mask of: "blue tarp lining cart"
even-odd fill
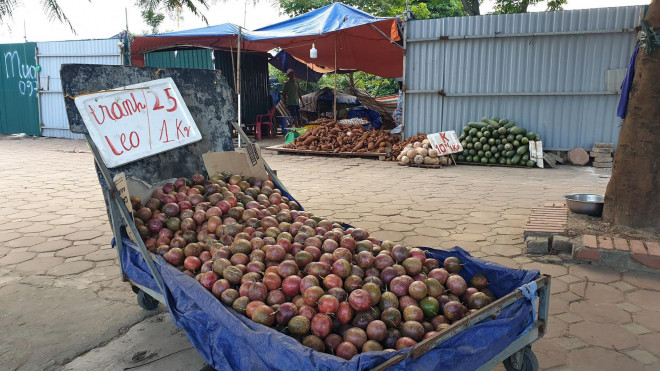
[[[157,78],[171,77],[175,81],[203,136],[204,140],[109,170],[82,123],[75,105],[66,101],[71,131],[85,134],[94,156],[114,235],[113,243],[117,249],[123,278],[129,282],[138,296],[138,302],[144,309],[153,309],[160,303],[166,305],[176,325],[184,330],[192,343],[209,365],[219,370],[252,369],[308,370],[429,369],[460,370],[489,369],[503,361],[507,369],[535,370],[539,367],[529,345],[544,335],[548,320],[550,277],[539,272],[510,269],[473,257],[458,247],[445,251],[423,248],[428,255],[441,261],[450,256],[458,256],[465,265],[460,273],[468,280],[475,273],[483,273],[492,283],[490,289],[499,299],[475,314],[468,316],[428,339],[412,347],[394,352],[383,351],[360,354],[348,361],[336,356],[315,351],[274,329],[260,325],[224,306],[197,282],[149,251],[139,238],[134,242],[127,238],[127,229],[138,237],[138,231],[112,180],[115,173],[122,172],[150,181],[199,173],[203,167],[200,154],[210,151],[234,151],[227,116],[230,112],[226,81],[211,71],[172,69],[158,71],[154,68],[140,68],[115,66],[65,65],[62,70],[63,89],[68,96],[133,84]],[[294,199],[269,167],[265,165],[268,174],[284,194]],[[235,126],[248,144],[248,137]],[[227,126],[217,127],[218,121]]]

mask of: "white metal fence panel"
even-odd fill
[[[73,63],[117,65],[121,64],[121,51],[117,44],[121,40],[113,39],[79,40],[51,42],[37,42],[37,48],[38,52],[37,56],[38,64],[42,67],[39,76],[39,93],[40,115],[43,136],[51,137],[77,139],[84,138],[79,134],[70,133],[65,107],[60,78],[60,69],[62,64]]]
[[[620,82],[634,47],[636,36],[634,29],[639,23],[642,6],[504,15],[494,15],[413,21],[409,23],[406,58],[405,136],[414,135],[418,132],[428,133],[443,130],[459,130],[469,121],[478,121],[483,116],[499,116],[514,120],[526,128],[541,134],[546,149],[588,148],[598,141],[617,143],[621,120],[616,117]]]

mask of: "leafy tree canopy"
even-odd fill
[[[439,18],[443,17],[462,16],[466,14],[462,7],[460,0],[434,0],[426,1],[410,0],[412,14],[418,19]],[[352,0],[345,3],[371,14],[378,16],[395,16],[403,14],[405,7],[405,0]],[[329,5],[335,2],[331,0],[278,0],[279,4],[282,10],[288,15],[295,16]]]

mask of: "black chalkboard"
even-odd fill
[[[87,130],[74,102],[75,97],[82,94],[117,88],[161,78],[171,77],[177,86],[202,135],[201,141],[142,159],[138,161],[110,169],[111,176],[123,172],[128,176],[139,178],[149,183],[155,183],[164,179],[180,177],[189,177],[195,173],[203,173],[202,154],[209,152],[233,151],[232,132],[230,121],[236,118],[236,108],[231,98],[231,92],[226,80],[218,71],[210,70],[169,68],[160,70],[152,67],[131,67],[81,64],[64,64],[60,72],[68,120],[71,131],[75,133],[86,134]]]

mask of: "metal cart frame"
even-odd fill
[[[107,202],[107,209],[119,258],[122,280],[129,282],[137,296],[138,303],[143,309],[154,310],[159,302],[167,305],[165,295],[165,284],[162,276],[156,265],[158,263],[140,238],[136,238],[134,249],[138,251],[144,260],[151,275],[159,291],[129,280],[122,261],[123,251],[127,246],[122,241],[124,229],[134,236],[140,235],[126,206],[117,189],[110,171],[103,162],[100,152],[88,133],[83,133],[94,156],[104,198]],[[535,357],[531,351],[530,345],[545,334],[548,321],[548,313],[551,277],[543,274],[536,282],[538,299],[538,311],[533,325],[529,331],[510,344],[502,351],[479,368],[481,370],[489,369],[502,362],[508,370],[535,370],[539,368]],[[520,288],[487,306],[478,313],[468,316],[432,337],[417,344],[406,354],[396,356],[376,367],[375,370],[384,370],[408,357],[417,358],[433,349],[452,337],[466,330],[519,300],[527,300]],[[266,171],[276,185],[284,191],[288,192],[271,168],[265,163]],[[231,123],[240,137],[248,146],[252,143],[245,133],[236,123]]]
[[[477,370],[490,370],[498,364],[503,362],[508,370],[534,370],[538,369],[536,358],[531,351],[531,344],[543,337],[547,330],[551,277],[543,274],[536,282],[539,301],[537,317],[531,329],[486,363]],[[131,220],[130,214],[119,194],[107,168],[100,159],[100,154],[90,137],[86,134],[86,138],[94,155],[97,166],[105,181],[103,191],[109,201],[108,209],[115,241],[119,256],[120,268],[122,272],[122,279],[130,283],[137,295],[138,305],[147,310],[154,310],[158,302],[166,304],[165,297],[160,293],[131,281],[125,275],[121,260],[122,250],[127,247],[122,243],[121,232],[122,226],[129,229],[134,236],[140,236],[133,222],[125,223],[121,220]],[[504,308],[520,300],[527,300],[519,288],[513,292],[488,305],[477,314],[466,317],[430,338],[414,346],[411,352],[407,355],[396,356],[373,370],[379,371],[400,362],[407,357],[417,358],[438,346],[453,336],[494,315]],[[164,284],[162,276],[156,267],[152,255],[147,249],[143,241],[137,238],[135,242],[161,292],[164,292]],[[246,143],[251,143],[249,137],[234,123],[235,129]],[[281,183],[272,170],[266,165],[267,172],[279,186],[283,187]]]

